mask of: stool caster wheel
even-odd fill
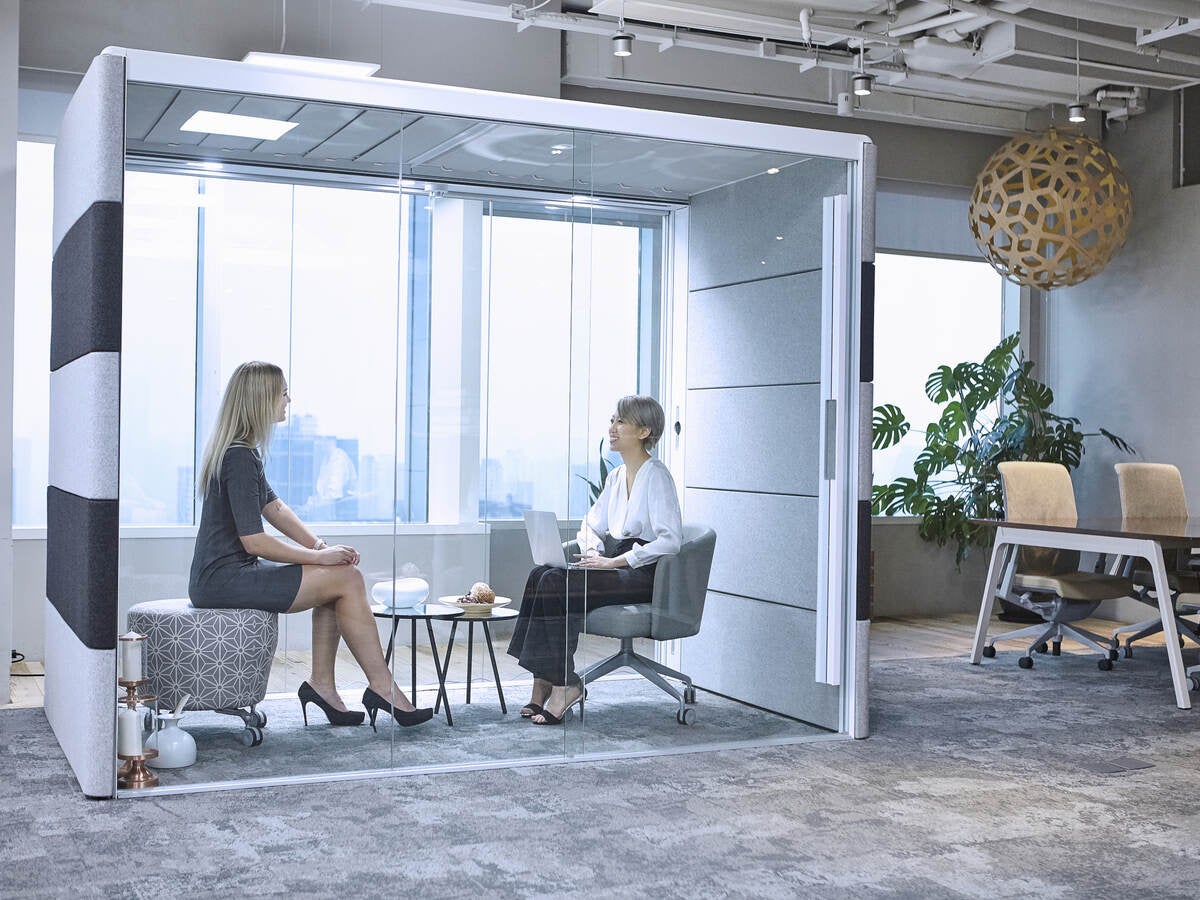
[[[1098,661],[1098,668],[1102,671],[1108,671],[1113,668],[1112,659],[1102,659]]]
[[[1044,654],[1048,652],[1048,647],[1045,642],[1041,642],[1034,648],[1036,652],[1040,654]]]
[[[1027,656],[1023,656],[1018,659],[1018,666],[1024,669],[1033,669],[1033,661],[1031,657]]]
[[[696,692],[694,686],[689,685],[685,687],[683,694],[684,702],[687,704],[696,704]]]
[[[257,721],[257,727],[262,728],[266,726],[268,719],[266,713],[256,709],[252,711]]]
[[[253,747],[261,745],[263,738],[263,733],[260,728],[253,726],[248,726],[239,736],[240,740],[246,747]]]
[[[695,710],[690,707],[686,707],[676,713],[677,722],[682,725],[692,725],[695,721]]]
[[[996,655],[996,648],[992,645],[985,645],[982,651],[983,657],[988,658],[994,658]]]
[[[1054,641],[1051,646],[1051,655],[1056,657],[1061,655],[1061,641]]]

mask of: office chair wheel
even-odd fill
[[[695,710],[691,707],[686,707],[676,712],[676,716],[678,724],[685,725],[692,725],[695,721]]]
[[[1102,671],[1110,671],[1113,667],[1112,660],[1106,658],[1098,661],[1098,668]]]
[[[260,710],[254,709],[253,713],[257,720],[257,725],[260,729],[266,726],[268,719],[266,714]]]
[[[983,657],[988,658],[994,658],[996,655],[996,648],[992,645],[985,645],[982,651]]]
[[[1110,661],[1114,661],[1118,660],[1119,656],[1118,651],[1114,649],[1110,649],[1108,652],[1108,658]]]
[[[1035,651],[1040,654],[1044,654],[1048,652],[1048,647],[1045,642],[1041,642],[1034,647]]]
[[[1018,665],[1024,669],[1033,669],[1033,661],[1031,657],[1027,656],[1023,656],[1018,659]]]
[[[687,704],[696,704],[696,692],[694,686],[689,685],[684,689],[683,696],[684,702]]]
[[[1051,655],[1056,657],[1061,655],[1061,640],[1059,641],[1054,641],[1051,646]]]
[[[1195,690],[1200,690],[1200,676],[1196,675],[1189,676],[1190,690],[1197,691]]]
[[[1124,658],[1129,659],[1133,657],[1132,648],[1128,643],[1124,645]]]
[[[253,726],[248,726],[239,736],[242,743],[248,747],[253,747],[261,745],[263,738],[263,733],[260,728]]]

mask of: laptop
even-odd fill
[[[524,515],[531,552],[534,564],[568,569],[583,568],[568,560],[563,546],[557,516],[552,512],[547,511],[525,510]]]

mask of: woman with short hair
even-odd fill
[[[604,606],[650,602],[657,559],[678,553],[682,542],[681,512],[675,484],[666,466],[650,454],[665,429],[665,415],[659,403],[650,396],[633,395],[620,398],[609,425],[609,450],[622,456],[622,464],[610,472],[601,492],[582,523],[577,540],[581,551],[574,564],[587,571],[571,573],[569,587],[567,570],[548,566],[535,567],[529,577],[508,651],[534,678],[531,699],[520,714],[539,725],[560,725],[567,711],[578,702],[582,715],[585,692],[574,667],[573,658],[586,613]]]
[[[262,456],[268,449],[275,424],[285,419],[290,398],[281,368],[268,362],[246,362],[237,367],[228,382],[214,428],[203,457],[198,485],[204,501],[189,580],[191,603],[199,608],[254,608],[283,614],[312,610],[312,664],[309,679],[301,684],[298,694],[307,726],[307,704],[313,703],[324,712],[331,725],[359,725],[365,717],[361,711],[348,711],[335,685],[335,660],[339,642],[343,638],[369,681],[362,698],[374,729],[377,711],[388,712],[399,725],[415,725],[432,718],[431,708],[417,709],[394,683],[383,655],[356,549],[343,545],[329,546],[309,530],[266,482]],[[263,518],[295,543],[291,544],[264,533]]]

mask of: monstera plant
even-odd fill
[[[924,390],[931,401],[941,405],[941,416],[925,428],[925,445],[914,462],[912,476],[873,486],[873,513],[877,515],[909,514],[920,517],[919,535],[924,541],[956,545],[956,564],[961,564],[971,548],[991,546],[994,529],[973,524],[972,518],[1002,518],[1003,506],[998,463],[1009,460],[1060,462],[1070,470],[1081,464],[1087,438],[1102,437],[1123,453],[1135,452],[1127,441],[1104,429],[1083,433],[1079,419],[1052,412],[1053,391],[1030,374],[1034,364],[1024,359],[1019,348],[1019,334],[1015,333],[1003,339],[982,361],[939,366],[927,379]],[[899,406],[887,404],[875,407],[872,425],[874,449],[883,449],[898,443],[912,428]]]

